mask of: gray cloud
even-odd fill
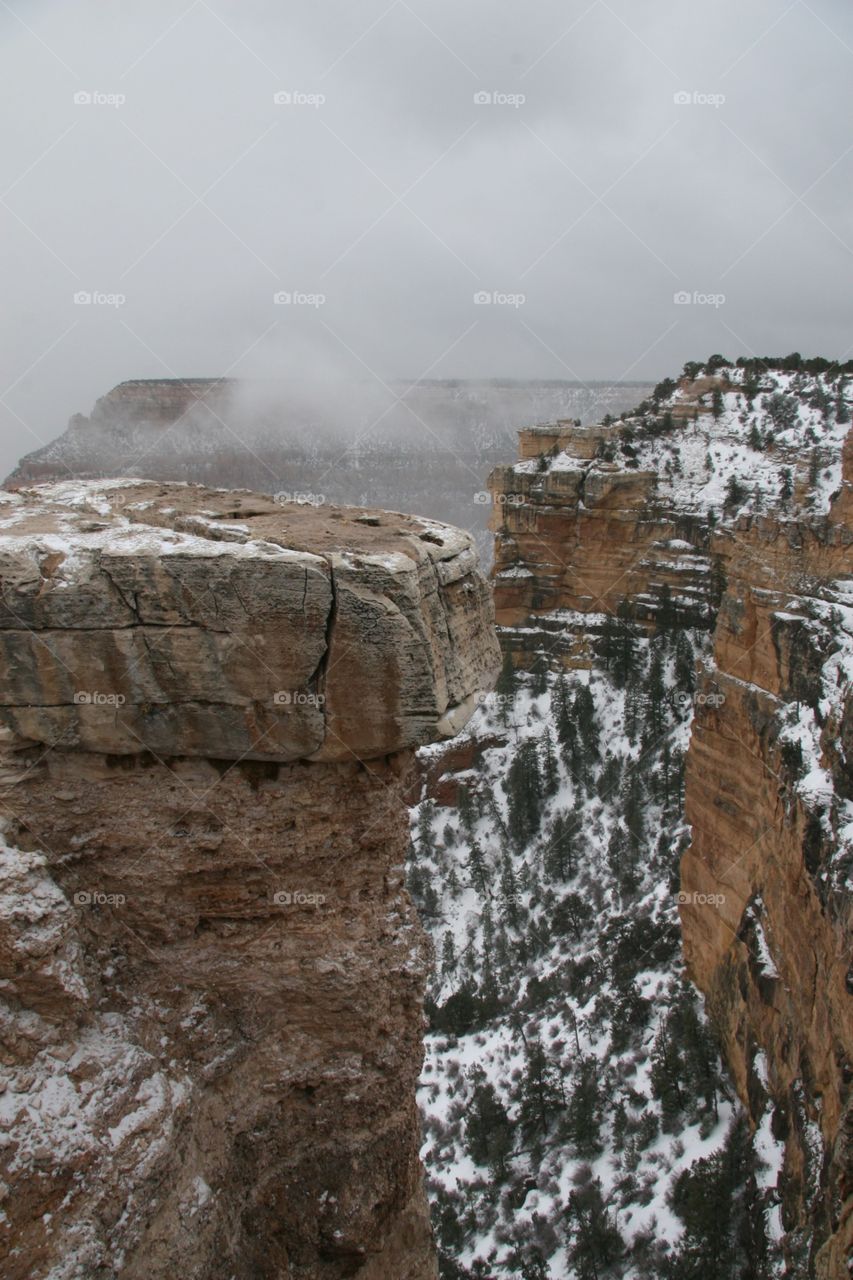
[[[5,406],[0,417],[0,472],[63,428],[67,417],[123,378],[214,374],[334,377],[659,377],[712,350],[848,354],[853,344],[847,294],[853,235],[848,212],[852,153],[849,132],[853,15],[843,0],[699,4],[673,0],[542,0],[534,6],[469,0],[384,0],[304,6],[261,0],[104,5],[93,0],[14,1],[0,12],[6,142],[0,211],[5,299],[0,360]],[[73,302],[78,293],[125,296],[123,304]],[[473,303],[480,291],[525,301]],[[692,300],[694,295],[726,295],[723,306]],[[292,298],[324,294],[322,306]],[[75,104],[78,93],[107,99]]]

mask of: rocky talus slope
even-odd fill
[[[706,368],[692,367],[680,383],[663,383],[635,413],[585,429],[566,423],[522,432],[519,463],[498,468],[492,476],[496,611],[505,648],[525,667],[585,668],[598,643],[613,656],[627,628],[706,630],[696,694],[686,696],[695,711],[686,763],[685,815],[692,833],[681,867],[680,914],[687,971],[702,991],[753,1136],[753,1149],[771,1170],[758,1177],[764,1190],[767,1238],[780,1249],[780,1269],[760,1273],[836,1279],[846,1275],[853,1244],[853,1013],[853,923],[850,906],[853,827],[853,447],[846,373],[822,363],[739,361],[739,368],[713,357]]]
[[[456,732],[494,678],[498,663],[490,596],[468,536],[443,525],[383,512],[283,506],[259,495],[126,481],[51,485],[0,496],[0,644],[3,663],[0,752],[0,1120],[2,1272],[12,1280],[103,1280],[140,1277],[426,1280],[436,1274],[419,1159],[415,1085],[421,1062],[425,940],[401,880],[407,833],[405,802],[414,748]]]

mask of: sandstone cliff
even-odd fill
[[[281,1277],[427,1280],[436,1268],[421,1185],[414,1089],[421,1058],[424,939],[400,879],[408,832],[404,799],[413,748],[457,730],[497,669],[490,600],[469,537],[445,526],[388,513],[284,506],[254,494],[121,482],[50,486],[3,497],[0,512],[2,693],[0,1011],[5,1086],[0,1096],[3,1272],[14,1280],[128,1277]]]
[[[588,429],[562,423],[522,432],[519,463],[498,468],[490,478],[496,536],[495,601],[504,644],[523,666],[588,665],[590,648],[616,612],[647,627],[687,625],[710,631],[687,758],[686,811],[693,838],[682,864],[681,920],[687,970],[705,994],[761,1158],[781,1144],[785,1163],[762,1176],[769,1235],[781,1245],[789,1275],[845,1277],[853,1241],[850,1085],[853,1074],[853,928],[849,902],[853,836],[853,588],[851,582],[853,451],[843,376],[754,368],[715,367],[707,377],[664,386],[635,414]]]

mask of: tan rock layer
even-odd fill
[[[492,623],[492,605],[470,535],[433,522],[387,513],[279,504],[260,495],[136,481],[49,485],[0,496],[0,658],[4,669],[0,720],[28,740],[114,754],[188,755],[223,758],[349,760],[380,756],[453,733],[473,696],[490,687],[500,660]]]
[[[398,1276],[407,1280],[433,1280],[435,1267],[417,1152],[421,1136],[413,1098],[421,1061],[424,937],[401,882],[408,827],[402,801],[410,757],[358,765],[240,763],[225,771],[197,759],[162,764],[87,754],[34,749],[15,760],[23,779],[0,794],[6,844],[37,853],[0,857],[5,920],[0,941],[1,1045],[7,1088],[0,1098],[0,1148],[6,1192],[0,1267],[9,1280],[94,1280],[181,1275],[197,1280]]]

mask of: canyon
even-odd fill
[[[422,1182],[415,1090],[422,1054],[422,995],[428,952],[401,878],[407,837],[406,804],[416,746],[455,733],[493,682],[499,664],[490,597],[469,535],[434,522],[368,510],[300,507],[250,493],[122,481],[49,485],[0,496],[3,679],[0,787],[2,823],[0,977],[4,1087],[0,1096],[3,1271],[12,1280],[183,1275],[190,1277],[298,1277],[428,1280],[437,1273]]]
[[[853,1246],[853,1119],[850,1090],[853,1073],[853,933],[849,878],[853,856],[853,579],[853,443],[847,411],[826,412],[839,383],[796,372],[760,374],[726,366],[683,378],[623,420],[581,428],[570,422],[521,431],[518,463],[497,468],[490,478],[495,536],[495,603],[502,643],[521,668],[588,669],[597,644],[616,617],[643,630],[689,626],[706,635],[693,696],[690,744],[686,756],[685,816],[691,835],[680,866],[679,910],[686,971],[702,992],[755,1140],[779,1144],[784,1159],[773,1189],[773,1216],[788,1275],[845,1277]]]
[[[846,370],[715,358],[659,385],[640,406],[594,423],[567,416],[521,430],[514,464],[502,438],[468,457],[454,503],[464,526],[488,512],[495,543],[491,591],[477,564],[485,526],[466,534],[435,519],[328,502],[324,444],[278,497],[155,479],[88,479],[80,441],[116,437],[102,459],[107,470],[132,438],[168,473],[170,432],[195,480],[209,460],[186,447],[236,394],[228,380],[122,384],[42,457],[26,459],[0,498],[0,727],[0,1012],[7,1085],[0,1095],[4,1267],[13,1280],[156,1275],[393,1279],[603,1275],[638,1280],[731,1274],[841,1280],[852,1250],[853,869],[853,444]],[[432,518],[445,470],[418,476]],[[487,459],[489,505],[463,489]],[[378,470],[395,502],[409,492],[394,469]]]

